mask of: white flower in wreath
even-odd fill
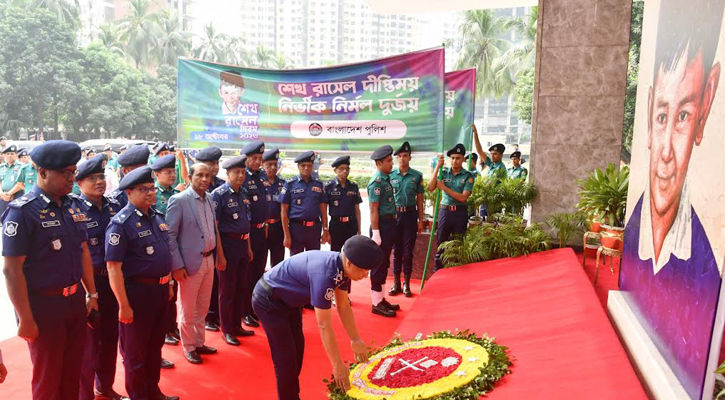
[[[334,297],[334,289],[330,288],[328,288],[325,294],[325,298],[326,300],[331,301]]]

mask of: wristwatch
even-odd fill
[[[86,299],[90,299],[93,298],[98,299],[99,295],[97,291],[96,293],[86,293]]]

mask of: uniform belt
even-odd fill
[[[397,212],[400,213],[408,212],[412,212],[417,210],[417,207],[415,206],[405,206],[403,207],[396,207]]]
[[[77,292],[79,285],[78,281],[77,282],[67,287],[61,288],[40,289],[35,293],[48,297],[54,297],[59,296],[68,297],[73,295]]]
[[[467,210],[467,205],[441,205],[442,208],[448,211],[458,211]]]
[[[253,228],[258,229],[264,228],[267,224],[267,222],[265,221],[261,222],[257,222],[259,223],[252,222],[251,225]]]
[[[266,224],[271,225],[277,223],[281,221],[280,219],[268,219],[266,222]]]
[[[346,216],[342,217],[334,217],[334,221],[344,223],[350,222],[356,219],[356,217],[354,216]]]
[[[249,237],[249,233],[229,233],[221,232],[222,236],[227,238],[234,239],[243,240],[247,240]]]
[[[297,224],[307,227],[310,227],[315,226],[315,225],[320,223],[320,221],[319,220],[315,221],[294,220],[293,220],[290,222]]]
[[[216,250],[216,248],[213,249],[206,252],[201,252],[202,258],[205,258],[211,256]]]
[[[387,215],[379,215],[379,219],[394,219],[396,218],[396,214],[391,214]]]
[[[129,277],[125,278],[125,281],[130,282],[143,284],[147,285],[151,285],[155,284],[162,285],[169,283],[171,278],[171,274],[161,277],[154,278],[144,277],[137,277],[139,276]]]
[[[280,297],[276,294],[270,285],[265,281],[263,277],[259,279],[259,281],[260,285],[270,294],[272,298],[277,300],[282,301]]]

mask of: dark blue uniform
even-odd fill
[[[89,249],[93,265],[95,286],[99,296],[98,301],[99,311],[101,315],[100,325],[96,330],[88,329],[85,353],[82,364],[81,387],[80,399],[95,399],[94,390],[94,378],[96,390],[101,393],[112,393],[115,377],[118,344],[118,305],[109,283],[108,273],[105,262],[105,231],[111,219],[122,208],[115,200],[103,197],[100,210],[85,195],[72,197],[74,207],[81,210],[85,215]]]
[[[250,226],[250,217],[248,201],[241,191],[236,191],[227,183],[212,192],[212,197],[221,236],[221,242],[228,265],[224,271],[217,270],[219,285],[219,293],[218,297],[221,327],[222,332],[233,335],[236,328],[241,327],[242,317],[251,313],[251,308],[244,309],[246,296],[251,298],[251,289],[249,285],[249,258],[248,254]]]
[[[116,189],[110,193],[109,198],[113,199],[116,202],[122,207],[125,207],[128,203],[128,199],[127,195],[124,190],[120,190]]]
[[[329,203],[329,212],[330,216],[329,227],[332,251],[340,251],[346,240],[358,233],[358,223],[356,213],[355,206],[362,203],[358,185],[348,180],[345,187],[342,186],[337,178],[336,178],[326,184],[324,188]]]
[[[320,204],[328,202],[323,183],[312,177],[306,182],[298,175],[287,182],[280,193],[279,202],[289,205],[288,213],[291,242],[290,254],[294,255],[307,250],[319,250],[322,230]]]
[[[149,399],[161,394],[158,384],[160,376],[161,352],[167,327],[166,313],[169,302],[169,282],[171,270],[171,257],[168,239],[168,227],[161,216],[150,207],[147,216],[130,203],[111,220],[106,233],[105,239],[106,261],[121,261],[128,301],[133,311],[133,322],[129,324],[120,324],[119,330],[125,373],[126,390],[132,399]]]
[[[301,307],[307,303],[321,309],[330,309],[335,289],[350,290],[350,280],[344,275],[341,255],[337,252],[308,251],[291,257],[264,274],[263,278],[256,284],[253,295],[253,307],[260,320],[268,338],[277,382],[278,400],[299,400],[299,374],[302,368],[305,343],[302,327]]]
[[[276,175],[274,182],[271,182],[265,175],[264,182],[271,200],[269,203],[269,211],[267,223],[268,227],[267,249],[269,250],[270,264],[273,267],[283,261],[285,256],[284,239],[284,233],[281,222],[281,206],[279,199],[281,191],[287,181]]]
[[[216,273],[213,277],[213,283],[211,296],[211,300],[208,313],[207,314],[206,321],[213,324],[217,325],[220,323],[219,310],[218,296],[219,279]],[[217,177],[213,177],[208,188],[208,192],[212,192],[226,183],[227,182]]]
[[[253,259],[250,264],[249,273],[249,287],[253,288],[257,281],[262,275],[266,266],[267,252],[267,221],[269,217],[270,204],[272,200],[272,196],[267,190],[267,186],[264,185],[265,177],[264,173],[261,169],[254,171],[247,169],[245,180],[243,186],[246,192],[247,200],[249,201],[250,221],[250,242],[253,254]],[[244,311],[251,311],[251,292],[245,299]]]
[[[23,266],[31,310],[40,334],[29,346],[33,368],[32,387],[33,399],[78,399],[80,374],[86,334],[86,310],[83,287],[79,284],[83,273],[82,260],[82,243],[87,242],[86,217],[67,195],[62,197],[60,206],[47,195],[36,185],[29,193],[11,202],[3,217],[3,257],[26,256]]]

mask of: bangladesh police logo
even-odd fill
[[[119,245],[120,241],[120,234],[115,233],[111,233],[109,236],[109,244],[113,246],[115,246]]]
[[[326,300],[331,301],[334,297],[334,289],[330,288],[328,288],[325,294],[325,298]]]
[[[377,188],[374,188],[374,194],[376,195],[380,195],[381,193],[381,189],[379,187],[375,187]]]
[[[309,132],[311,136],[316,137],[322,134],[323,129],[321,125],[318,123],[311,123],[309,127]]]
[[[9,237],[12,237],[16,235],[17,231],[18,223],[13,221],[9,221],[5,223],[4,234]]]

